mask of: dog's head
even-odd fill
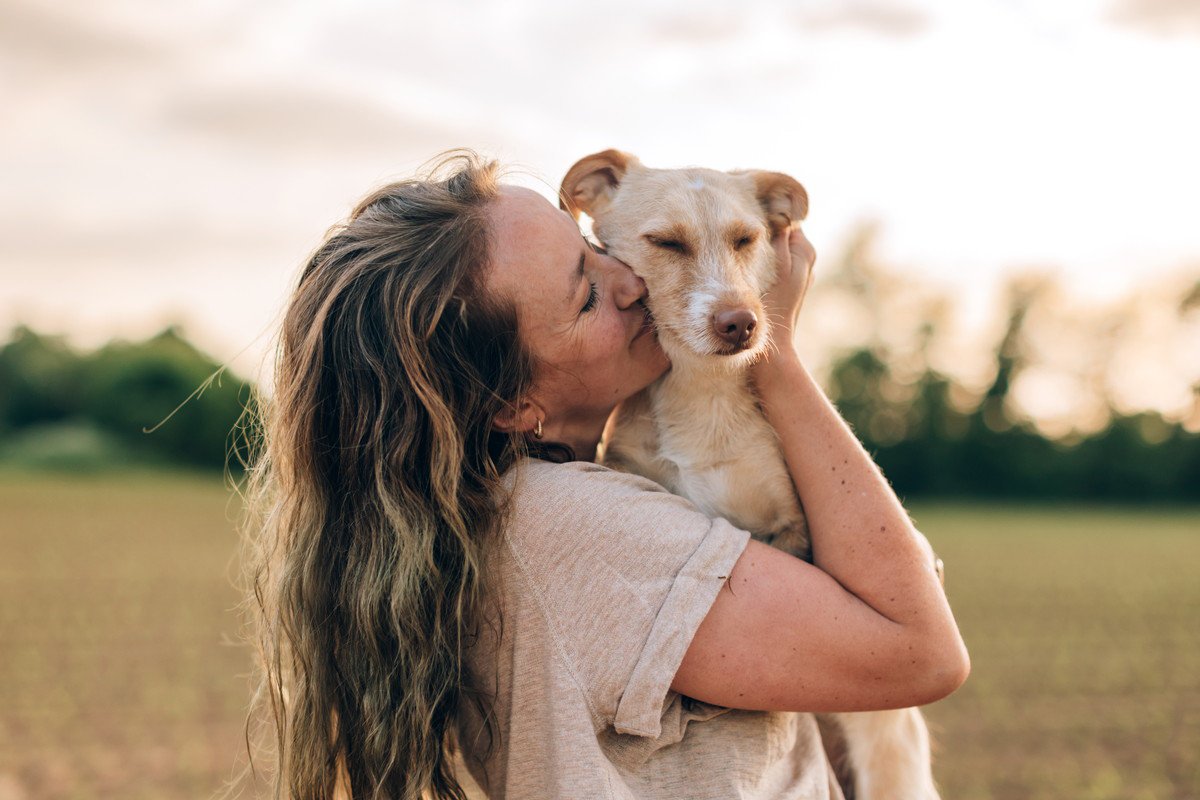
[[[808,196],[800,183],[785,174],[761,171],[725,172],[696,168],[665,170],[645,168],[634,156],[611,149],[580,159],[567,173],[560,192],[562,206],[577,218],[581,211],[593,218],[595,235],[612,255],[628,264],[648,285],[648,303],[658,328],[660,341],[671,362],[701,359],[737,368],[753,362],[769,344],[761,297],[776,275],[771,237],[806,217]]]

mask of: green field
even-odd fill
[[[918,506],[912,512],[947,564],[947,589],[973,659],[972,675],[961,691],[930,708],[928,715],[941,746],[936,771],[946,798],[1049,799],[1149,798],[1175,800],[1200,798],[1200,511],[1159,512],[1109,509],[1042,509]]]
[[[0,800],[35,798],[205,798],[220,790],[241,754],[249,656],[237,643],[234,522],[239,507],[217,480],[182,476],[58,478],[3,475],[0,486]],[[946,800],[1066,798],[1200,798],[1200,511],[915,506],[914,516],[947,563],[947,585],[974,659],[971,681],[955,695],[927,712],[940,744],[936,769]]]

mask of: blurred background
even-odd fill
[[[765,168],[790,173],[808,188],[819,279],[802,318],[802,349],[948,564],[948,588],[975,663],[969,684],[929,710],[944,798],[1200,798],[1200,184],[1200,118],[1194,97],[1200,69],[1200,5],[1192,0],[909,0],[553,3],[548,0],[316,3],[110,0],[64,4],[0,0],[0,176],[0,798],[210,797],[240,769],[250,653],[239,643],[234,425],[256,386],[269,387],[274,330],[303,258],[364,193],[453,147],[468,146],[512,165],[512,179],[550,195],[579,156],[616,146],[657,167]]]

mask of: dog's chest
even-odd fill
[[[762,415],[742,376],[694,378],[671,372],[624,408],[608,444],[607,464],[643,475],[686,497],[709,516],[725,518],[759,538],[796,555],[808,555],[807,532],[803,515],[773,430]]]

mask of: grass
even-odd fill
[[[947,563],[947,589],[972,657],[972,677],[958,693],[928,709],[928,716],[941,744],[937,773],[947,798],[1046,799],[1155,798],[1200,798],[1200,514],[1195,510],[1161,511],[1116,509],[916,506],[913,516]]]
[[[0,631],[0,798],[205,798],[229,775],[239,751],[249,663],[247,652],[235,644],[238,620],[231,611],[238,599],[230,579],[237,540],[225,489],[215,479],[165,475],[76,478],[3,476],[0,489]]]
[[[237,644],[234,525],[238,507],[216,479],[160,474],[61,478],[0,474],[0,800],[75,798],[206,798],[219,791],[240,756],[249,653]],[[964,688],[926,713],[940,743],[936,770],[946,800],[1200,798],[1200,514],[1195,510],[1137,510],[916,505],[914,516],[947,563],[947,586],[973,657],[973,675]]]

